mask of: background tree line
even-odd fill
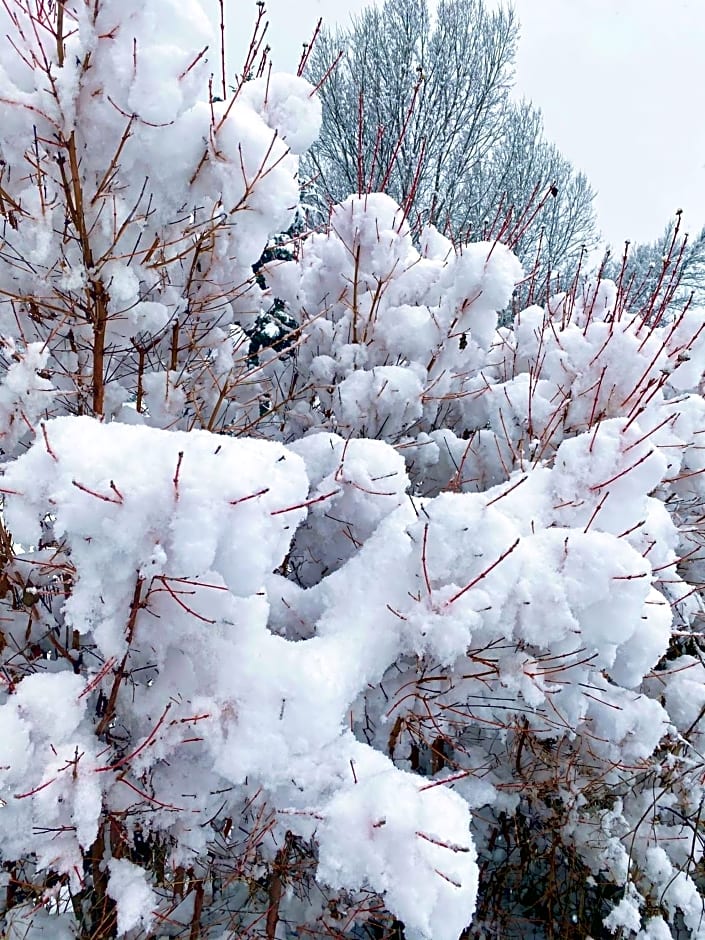
[[[584,248],[592,248],[598,240],[592,189],[584,173],[576,169],[545,136],[541,112],[532,103],[511,97],[520,24],[510,6],[492,10],[483,0],[441,0],[434,11],[426,0],[387,0],[382,7],[370,6],[344,30],[322,32],[310,55],[306,75],[315,85],[323,79],[341,50],[344,54],[320,87],[324,114],[321,136],[302,166],[302,179],[312,179],[304,198],[325,219],[330,205],[352,191],[385,191],[407,209],[412,226],[429,222],[455,239],[501,236],[512,244],[527,271],[536,270],[534,281],[541,284],[549,273],[574,268]]]
[[[388,0],[381,6],[370,5],[344,29],[321,31],[308,57],[306,75],[319,89],[324,106],[321,137],[302,161],[301,179],[307,181],[304,198],[315,219],[327,220],[329,207],[354,191],[385,191],[407,210],[412,227],[430,222],[456,241],[501,237],[517,254],[532,282],[521,299],[545,297],[549,280],[553,289],[568,288],[576,274],[588,271],[590,253],[600,242],[592,188],[585,174],[573,165],[546,136],[541,111],[532,102],[512,97],[520,24],[510,4],[496,8],[482,0],[440,0],[435,7],[426,0]],[[705,231],[687,237],[675,216],[653,243],[626,244],[613,247],[604,261],[603,274],[618,280],[635,308],[656,291],[661,299],[668,294],[669,307],[684,305],[693,290],[698,298],[705,262]]]

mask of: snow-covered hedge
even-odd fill
[[[410,937],[456,940],[468,925],[522,935],[521,917],[543,918],[552,930],[667,937],[677,928],[705,938],[701,878],[705,677],[701,633],[705,323],[702,311],[688,310],[672,319],[625,314],[613,283],[590,284],[519,313],[510,329],[496,326],[524,272],[499,242],[454,246],[432,227],[413,237],[401,210],[384,194],[355,195],[332,209],[329,226],[252,270],[272,237],[290,228],[298,199],[297,156],[315,139],[321,111],[312,88],[299,78],[275,73],[247,83],[226,102],[209,101],[208,21],[197,0],[68,0],[57,5],[13,0],[0,10],[5,43],[0,51],[0,439],[4,506],[0,542],[0,913],[9,936],[356,936],[366,920],[380,933],[395,916]]]

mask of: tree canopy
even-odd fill
[[[528,270],[536,269],[536,281],[542,283],[550,272],[574,267],[584,245],[591,248],[595,240],[593,193],[584,174],[577,171],[545,137],[540,111],[527,102],[515,102],[511,96],[519,25],[511,7],[489,8],[483,0],[443,0],[432,10],[426,0],[388,0],[382,7],[370,6],[345,30],[322,32],[308,61],[307,76],[315,83],[328,76],[319,89],[324,108],[320,137],[304,160],[303,174],[314,181],[304,198],[316,204],[323,218],[329,206],[351,192],[385,190],[408,211],[411,221],[430,222],[455,238],[515,235],[513,246]],[[338,50],[344,53],[331,72]]]

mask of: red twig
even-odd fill
[[[438,780],[424,786],[419,789],[419,792],[423,792],[427,790],[466,778],[468,776],[472,775],[473,771],[469,770],[465,770],[442,779]]]
[[[208,50],[208,46],[204,46],[202,50],[200,51],[186,68],[178,77],[179,81],[183,80],[187,74],[191,71],[205,54]]]
[[[265,494],[269,491],[269,487],[266,487],[256,492],[240,498],[230,501],[230,505],[234,506],[239,504],[256,498]]]
[[[482,580],[514,551],[520,543],[521,539],[517,538],[515,542],[490,565],[468,584],[448,600],[444,606],[449,606],[455,602],[469,590]]]
[[[191,608],[179,598],[178,594],[168,585],[168,579],[164,576],[158,576],[154,579],[161,582],[166,590],[182,609],[192,616],[205,623],[214,624],[216,621],[200,614]]]
[[[470,848],[447,842],[440,840],[421,831],[416,831],[416,836],[435,845],[457,853],[466,853],[470,852]]]
[[[86,493],[105,502],[120,505],[123,501],[121,496],[118,492],[118,498],[116,499],[99,493],[80,483],[75,480],[72,480],[72,485]],[[117,494],[117,492],[113,484],[113,488]]]
[[[221,76],[221,84],[223,101],[227,96],[226,73],[226,52],[225,33],[224,10],[224,0],[219,0],[219,6],[220,20],[219,24],[220,32],[220,54]]]
[[[58,459],[49,442],[46,426],[42,421],[41,427],[45,444],[47,451],[54,461],[58,462]]]
[[[332,497],[338,494],[341,490],[336,490],[294,505],[277,510],[271,511],[269,514],[273,516],[290,512],[316,504]]]
[[[140,745],[135,750],[119,759],[116,763],[95,769],[95,772],[104,772],[118,769],[133,759],[154,740],[159,729],[163,723],[171,707],[172,703],[168,702],[160,718],[150,733]]]
[[[313,34],[309,43],[303,45],[303,49],[296,73],[298,77],[302,77],[307,66],[312,51],[319,36],[323,23],[323,19],[319,18],[315,27]]]
[[[422,569],[425,583],[428,595],[431,596],[432,589],[427,564],[427,546],[429,525],[427,522],[424,527],[422,542]]]
[[[173,478],[173,482],[175,493],[175,498],[178,502],[179,496],[179,478],[181,466],[184,455],[184,451],[179,451],[178,455],[177,464],[174,477]]]
[[[14,797],[16,799],[23,799],[28,797],[34,795],[49,786],[59,778],[51,778],[51,779],[27,792],[20,794],[15,794]]]
[[[490,506],[506,496],[521,485],[529,478],[528,475],[524,475],[524,476],[518,479],[516,483],[513,484],[505,490],[488,502],[485,506]]]
[[[91,681],[78,696],[79,699],[84,697],[94,690],[116,663],[115,657],[110,657],[104,664],[100,670]]]
[[[340,50],[334,60],[316,85],[309,94],[309,97],[313,97],[319,90],[332,73],[339,63],[344,55],[344,51]]]
[[[629,473],[643,463],[650,457],[652,456],[653,451],[648,451],[632,465],[624,469],[607,480],[589,487],[590,491],[595,491],[609,485]]]
[[[141,790],[129,781],[123,776],[118,778],[119,782],[123,783],[144,799],[162,808],[173,811],[184,812],[185,808],[165,803],[148,794]]]
[[[599,502],[596,506],[587,523],[583,532],[587,533],[591,526],[594,521],[601,510],[605,502],[609,496],[609,490],[604,493],[604,494]]]

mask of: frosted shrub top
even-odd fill
[[[15,336],[20,313],[22,339],[46,342],[47,318],[72,326],[66,335],[49,332],[53,356],[61,361],[69,407],[117,416],[138,385],[140,401],[168,397],[168,364],[186,386],[184,350],[197,343],[204,359],[216,358],[215,373],[233,367],[234,358],[228,329],[238,311],[246,320],[258,311],[261,293],[250,277],[268,237],[290,227],[298,201],[297,154],[314,140],[320,123],[320,104],[304,80],[278,73],[249,83],[237,100],[207,103],[210,29],[199,3],[118,4],[102,0],[96,4],[69,2],[60,5],[61,13],[15,7],[0,12],[3,34],[18,35],[30,47],[24,57],[9,49],[0,68],[0,93],[3,99],[2,180],[8,249],[0,273],[2,296],[16,301],[2,305],[3,336]],[[59,16],[64,41],[49,41]],[[36,174],[23,171],[29,160],[40,160]],[[206,408],[203,379],[194,397]],[[174,391],[173,408],[180,408],[185,391]],[[114,357],[123,364],[116,372],[108,367]]]

